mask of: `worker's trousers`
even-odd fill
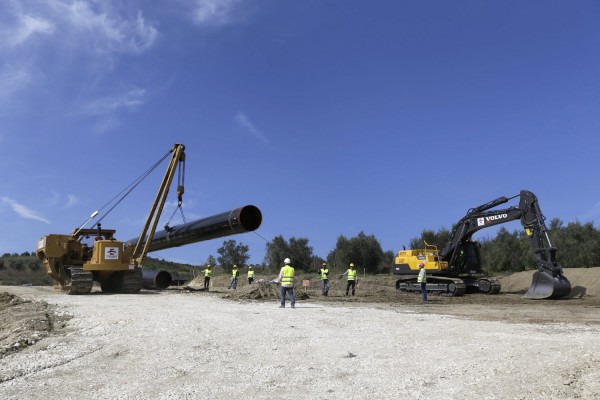
[[[204,288],[207,289],[209,288],[210,278],[211,277],[205,277],[204,280]]]
[[[293,286],[291,287],[287,287],[281,286],[280,288],[281,306],[285,306],[285,301],[286,293],[288,293],[290,301],[290,303],[293,307],[295,304],[295,299],[294,295]]]
[[[346,295],[350,294],[349,293],[349,289],[352,288],[352,293],[353,297],[355,295],[355,291],[356,281],[354,280],[348,280],[347,282]]]
[[[426,302],[427,300],[427,295],[426,284],[425,282],[421,282],[420,285],[421,285],[422,301],[422,302]]]
[[[323,281],[322,279],[322,293],[324,296],[328,296],[328,292],[330,287],[328,279],[324,279]]]
[[[237,285],[237,278],[232,278],[232,279],[228,287],[228,289],[232,289],[230,288],[236,289]]]

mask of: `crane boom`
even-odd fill
[[[172,155],[168,166],[158,190],[154,201],[152,205],[145,223],[132,253],[132,264],[137,267],[143,265],[144,258],[147,254],[165,203],[173,178],[178,167],[184,170],[185,154],[185,146],[181,144],[175,144],[171,151]],[[184,185],[179,185],[177,191],[178,193],[179,205],[181,205],[181,199],[184,192]]]

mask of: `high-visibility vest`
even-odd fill
[[[254,270],[249,270],[248,273],[248,278],[254,278]]]
[[[418,280],[417,278],[418,283],[426,283],[427,279],[426,278],[426,273],[425,268],[421,268],[420,273],[419,271]]]
[[[237,278],[237,277],[239,274],[238,269],[233,269],[232,272],[232,276],[233,278]]]
[[[204,273],[205,277],[211,277],[212,273],[212,269],[208,269],[208,268],[204,270]]]
[[[321,279],[323,280],[327,280],[328,278],[329,270],[326,268],[320,270],[321,275]]]
[[[281,282],[282,286],[289,287],[293,286],[294,278],[294,268],[288,265],[285,265],[282,269],[282,277]]]
[[[357,271],[353,269],[349,269],[348,272],[348,281],[355,281],[356,279]]]

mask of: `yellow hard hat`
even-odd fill
[[[234,263],[233,268],[237,268],[237,264],[236,266]]]
[[[324,262],[323,261],[322,265],[325,266],[328,264]]]
[[[349,264],[350,267],[354,267],[354,264],[352,263]]]

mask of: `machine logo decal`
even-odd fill
[[[105,259],[110,260],[118,260],[119,258],[119,248],[117,247],[109,247],[105,248]]]
[[[481,226],[485,225],[494,221],[499,221],[508,218],[508,214],[504,213],[502,214],[501,214],[489,216],[477,218],[477,226]]]

